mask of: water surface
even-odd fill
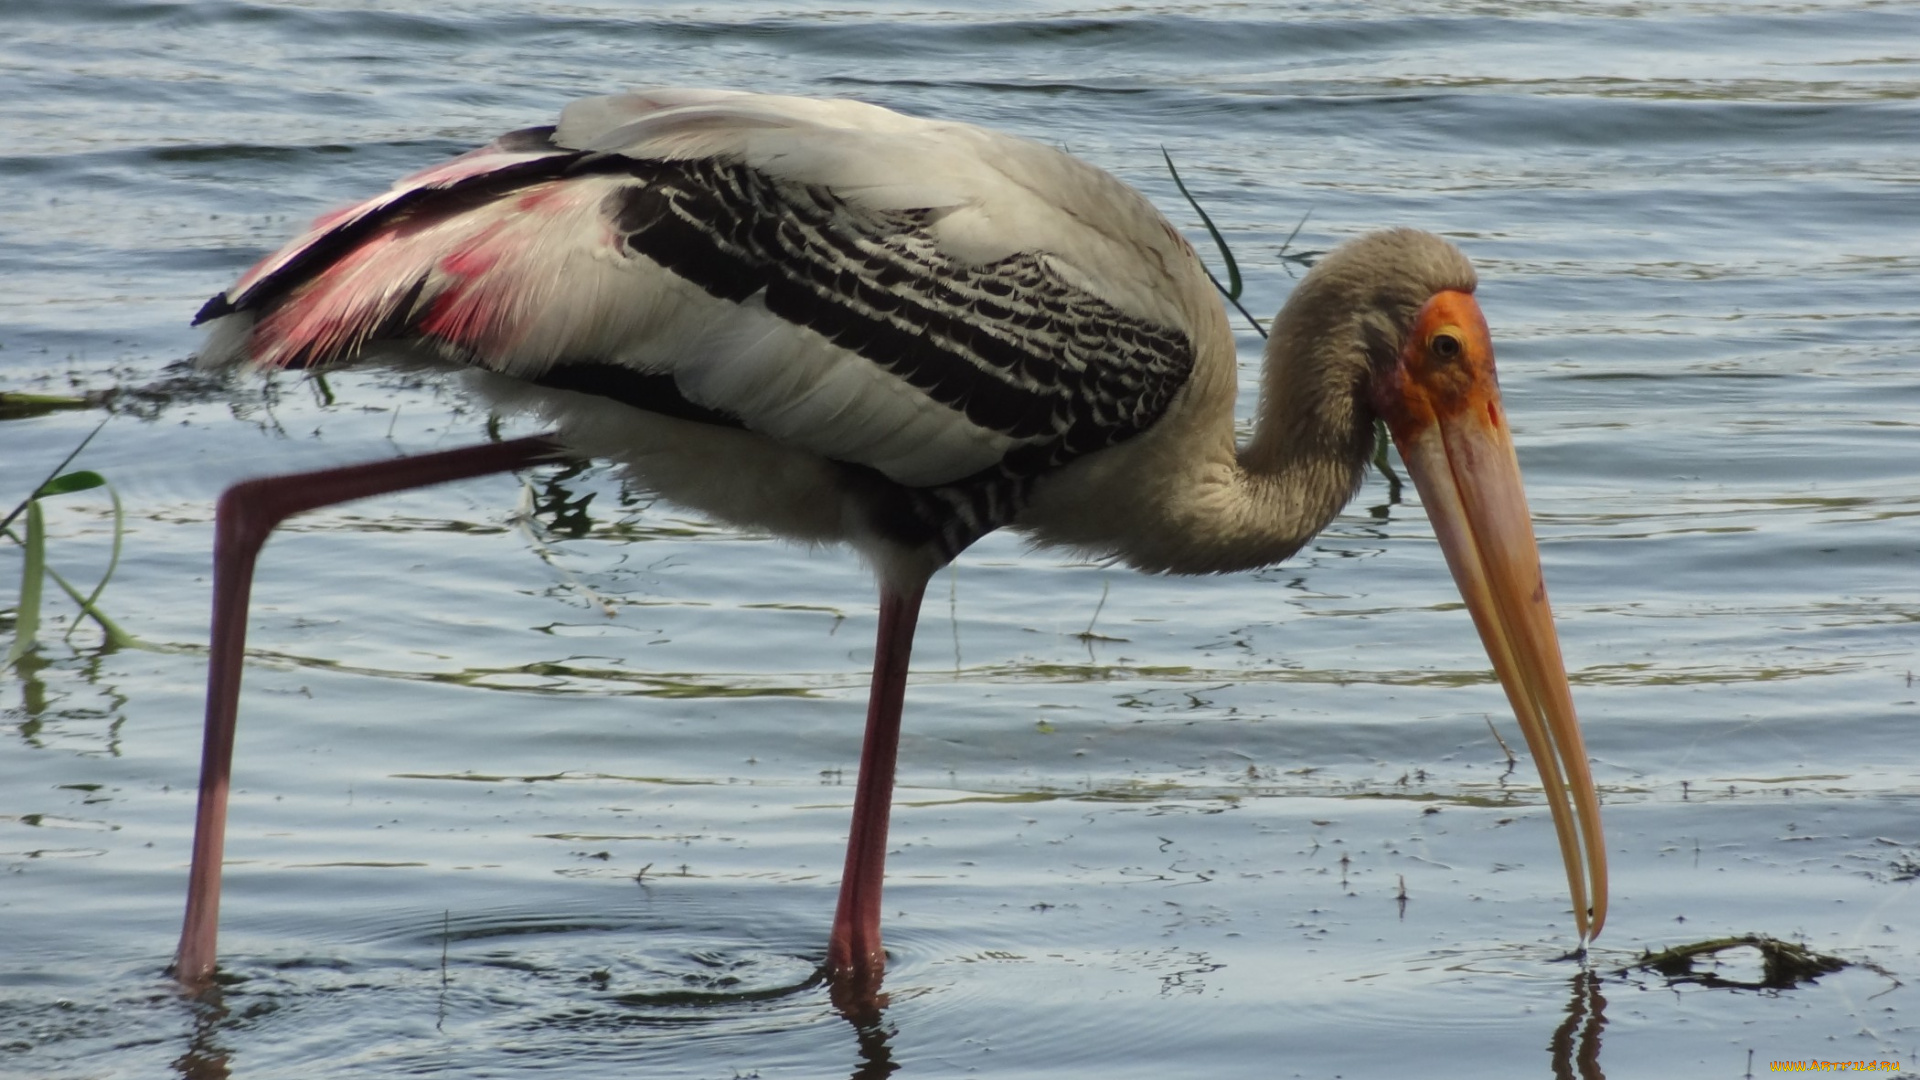
[[[312,3],[13,0],[0,18],[0,389],[124,392],[80,463],[109,477],[125,506],[125,555],[104,607],[153,649],[109,649],[55,597],[39,650],[6,679],[0,710],[0,1073],[25,1077],[595,1076],[1304,1076],[1741,1075],[1775,1060],[1915,1060],[1920,967],[1919,384],[1920,12],[1876,3],[1281,4],[796,8],[767,3]],[[1287,565],[1213,580],[1148,578],[988,539],[933,585],[916,654],[887,892],[890,1006],[866,1029],[837,1016],[815,976],[834,902],[875,615],[869,578],[853,557],[730,532],[630,490],[606,467],[537,470],[313,514],[270,545],[255,596],[216,998],[182,1000],[163,977],[178,929],[198,761],[212,499],[239,477],[453,446],[485,437],[491,418],[444,388],[377,372],[214,385],[181,379],[195,307],[316,213],[591,93],[660,82],[853,96],[911,112],[981,122],[1063,145],[1139,186],[1204,245],[1159,160],[1164,146],[1235,245],[1256,313],[1276,310],[1299,268],[1285,256],[1395,223],[1442,231],[1475,258],[1610,834],[1615,912],[1583,970],[1550,826],[1527,761],[1511,769],[1487,722],[1520,744],[1419,508],[1373,477],[1345,516]],[[1750,931],[1797,939],[1861,966],[1777,994],[1680,985],[1628,968],[1643,950]],[[9,506],[107,414],[85,409],[0,421],[0,501]],[[89,583],[107,561],[113,512],[97,491],[47,503],[53,567]],[[0,604],[12,606],[19,556],[0,547]],[[1252,390],[1260,342],[1240,327],[1244,382]]]

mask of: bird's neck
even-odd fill
[[[1253,437],[1237,451],[1237,480],[1243,492],[1247,530],[1273,537],[1275,554],[1268,562],[1287,557],[1328,524],[1358,491],[1373,444],[1373,415],[1364,395],[1368,377],[1367,330],[1359,318],[1323,320],[1291,303],[1275,321],[1267,349]]]
[[[1186,400],[1151,431],[1120,449],[1086,462],[1086,471],[1071,484],[1061,484],[1023,523],[1037,540],[1087,549],[1147,571],[1196,574],[1238,571],[1277,563],[1293,554],[1335,517],[1358,489],[1372,444],[1372,417],[1361,397],[1366,367],[1364,334],[1356,323],[1347,327],[1301,326],[1283,310],[1268,350],[1255,431],[1245,446],[1235,446],[1234,413],[1237,377],[1230,336],[1220,327],[1220,355],[1198,364]]]
[[[1233,495],[1223,500],[1230,527],[1221,530],[1224,548],[1219,557],[1237,570],[1269,565],[1289,557],[1323,530],[1360,489],[1371,440],[1371,422],[1345,406],[1328,415],[1289,408],[1290,402],[1278,402],[1280,409],[1266,409],[1265,395],[1254,437],[1238,449],[1232,477]]]

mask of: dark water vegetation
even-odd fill
[[[0,514],[19,506],[0,549],[0,1075],[29,1077],[746,1076],[1741,1076],[1787,1060],[1920,1060],[1920,442],[1920,12],[1873,3],[1229,4],[796,7],[765,3],[9,0],[0,19]],[[857,756],[874,607],[856,560],[725,529],[663,504],[590,461],[337,508],[297,520],[268,547],[256,596],[229,854],[221,984],[187,1000],[164,977],[179,922],[198,757],[212,499],[235,479],[532,432],[413,374],[227,380],[191,371],[196,306],[317,213],[591,93],[654,82],[839,95],[1000,127],[1065,146],[1143,188],[1212,259],[1211,238],[1162,159],[1232,245],[1241,303],[1266,319],[1314,252],[1387,223],[1441,231],[1475,258],[1609,831],[1615,903],[1605,934],[1580,959],[1546,809],[1418,504],[1377,475],[1331,530],[1285,566],[1219,579],[1152,579],[989,538],[930,589],[909,699],[888,895],[889,1000],[878,1014],[840,1015],[819,978]],[[1249,396],[1261,342],[1237,325]]]

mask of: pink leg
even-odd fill
[[[293,514],[356,499],[521,468],[559,457],[563,451],[551,437],[539,436],[361,465],[242,481],[222,494],[216,512],[214,599],[206,716],[198,810],[184,925],[173,973],[190,990],[205,986],[214,975],[225,824],[250,591],[256,557],[273,528]]]
[[[834,983],[863,995],[877,989],[884,971],[885,957],[880,934],[881,902],[891,797],[894,782],[902,709],[914,633],[925,581],[899,592],[883,584],[868,716],[843,879],[828,951],[828,971]]]

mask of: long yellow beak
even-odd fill
[[[1453,575],[1523,731],[1552,812],[1570,888],[1577,928],[1583,942],[1600,934],[1607,911],[1607,869],[1599,806],[1552,619],[1515,451],[1507,428],[1494,371],[1492,345],[1484,317],[1470,294],[1450,291],[1437,294],[1420,310],[1395,372],[1375,382],[1374,399],[1414,480]]]

